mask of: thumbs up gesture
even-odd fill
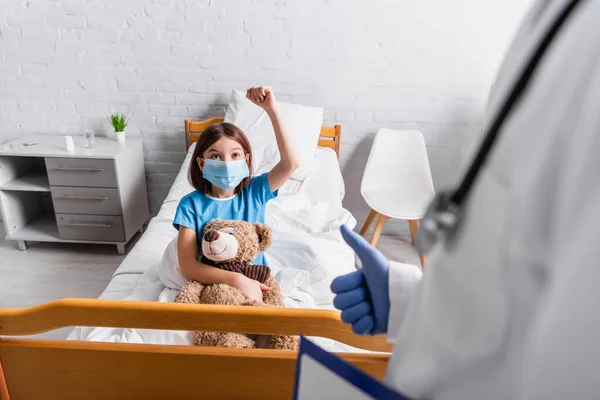
[[[333,305],[338,309],[342,311],[341,316],[342,320],[351,325],[354,332],[361,335],[375,335],[387,332],[390,308],[389,289],[389,261],[376,249],[360,236],[342,224],[341,231],[342,236],[348,245],[355,251],[362,263],[362,268],[352,273],[335,278],[331,285],[332,292],[336,294]]]

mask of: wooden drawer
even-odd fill
[[[114,160],[110,159],[90,159],[46,158],[45,160],[50,186],[96,187],[118,188],[115,170]]]
[[[51,192],[55,213],[74,214],[109,215],[122,215],[122,210],[117,189],[105,188],[93,188],[73,187],[51,186]]]
[[[125,237],[124,226],[122,217],[118,216],[83,215],[73,214],[56,214],[57,221],[60,239],[67,240],[101,241],[108,242],[121,242],[125,241]]]

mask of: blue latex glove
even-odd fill
[[[361,335],[372,335],[386,333],[387,331],[390,308],[389,291],[389,261],[376,249],[360,236],[342,224],[341,233],[346,242],[355,252],[361,260],[362,268],[355,272],[335,278],[331,285],[331,289],[336,295],[334,299],[334,306],[342,311],[341,316],[342,320],[351,325],[354,332]]]

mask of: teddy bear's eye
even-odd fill
[[[218,231],[220,232],[232,235],[236,232],[235,231],[233,228],[224,228]]]

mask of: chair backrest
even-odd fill
[[[361,185],[361,195],[367,191],[385,188],[393,188],[398,190],[417,191],[426,194],[433,194],[434,190],[430,166],[425,143],[422,132],[414,130],[394,130],[385,128],[378,131],[372,146],[364,173]]]

